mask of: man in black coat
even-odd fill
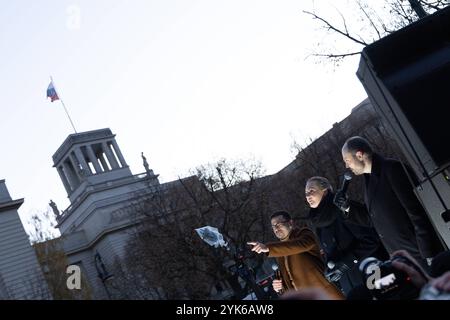
[[[412,181],[415,185],[417,179],[410,168],[397,160],[385,158],[374,152],[368,141],[361,137],[356,136],[348,139],[342,149],[342,155],[346,166],[356,175],[364,175],[365,183],[365,203],[374,226],[383,244],[390,254],[398,250],[406,250],[421,263],[426,266],[426,259],[430,259],[444,249],[425,211],[414,193]]]
[[[354,201],[347,202],[345,215],[333,202],[334,196],[332,187],[327,178],[317,176],[309,179],[306,184],[305,191],[306,200],[311,208],[309,216],[316,233],[319,239],[328,267],[329,277],[331,281],[338,283],[346,296],[353,287],[363,284],[361,274],[358,268],[360,262],[365,258],[370,256],[375,257],[383,261],[389,258],[377,235],[376,231],[372,228],[364,205]]]

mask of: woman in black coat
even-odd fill
[[[349,201],[349,206],[346,213],[340,210],[333,202],[334,195],[331,185],[327,179],[322,177],[313,177],[308,180],[305,189],[305,193],[306,199],[311,209],[309,216],[320,242],[328,268],[329,279],[339,285],[344,293],[347,294],[354,287],[362,284],[363,279],[358,268],[359,264],[364,258],[372,256],[384,261],[390,258],[382,245],[376,232],[371,225],[371,222],[364,205],[354,201]]]

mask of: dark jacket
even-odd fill
[[[341,287],[346,293],[353,287],[362,283],[362,277],[358,268],[361,261],[366,257],[373,256],[383,261],[388,258],[387,253],[382,245],[378,236],[371,224],[365,206],[354,201],[350,201],[350,209],[349,214],[344,216],[340,209],[333,204],[334,193],[328,192],[323,198],[318,207],[310,210],[310,218],[318,236],[327,261],[332,261],[338,267],[344,264],[350,268],[340,282]]]
[[[342,300],[343,296],[336,286],[329,282],[324,276],[324,263],[321,257],[319,245],[316,237],[311,229],[307,228],[294,228],[291,232],[288,240],[270,243],[266,244],[269,249],[268,256],[276,258],[281,272],[284,290],[300,290],[304,288],[311,288],[315,287],[321,288],[332,298]]]
[[[366,209],[360,204],[354,201],[350,201],[350,211],[346,220],[343,215],[340,209],[333,204],[334,193],[328,192],[323,198],[318,207],[310,210],[310,218],[318,236],[327,261],[341,262],[351,267],[354,263],[374,254],[377,252],[381,244],[376,232],[371,226]]]
[[[401,162],[396,160],[385,158],[377,154],[373,154],[371,174],[364,174],[365,182],[365,202],[370,216],[374,226],[377,231],[382,242],[389,253],[402,249],[406,250],[410,253],[417,259],[432,257],[444,249],[443,248],[432,225],[418,199],[414,193],[413,187]],[[417,178],[408,167],[408,171],[412,180]]]

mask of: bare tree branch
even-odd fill
[[[364,15],[368,20],[370,24],[377,34],[378,35],[378,39],[381,39],[382,36],[374,22],[367,12],[363,5],[362,5],[361,1],[357,1],[357,3],[360,9]]]
[[[322,18],[318,16],[314,13],[307,11],[302,11],[306,14],[310,15],[315,19],[319,20],[325,24],[328,30],[331,30],[355,42],[364,46],[368,45],[368,43],[357,39],[353,36],[347,32],[340,29],[334,26],[329,22],[323,18]]]
[[[321,17],[314,8],[310,11],[304,10],[303,12],[309,15],[315,20],[319,20],[319,22],[329,34],[337,35],[338,37],[347,39],[359,46],[364,46],[414,22],[424,15],[433,13],[449,5],[449,1],[443,0],[386,0],[379,2],[364,0],[349,1],[349,8],[352,8],[352,3],[357,11],[354,15],[357,20],[350,26],[350,14],[343,15],[340,10],[336,10],[342,23],[343,27],[339,27],[339,24],[335,24],[334,20]],[[338,63],[347,57],[357,54],[354,47],[348,46],[350,53],[345,53],[346,50],[341,48],[337,49],[319,50],[324,52],[312,54],[312,56],[322,58]],[[360,31],[357,32],[349,30],[358,30],[358,26]]]
[[[361,53],[361,51],[356,51],[358,52],[354,52],[342,54],[320,54],[318,53],[313,54],[311,55],[319,57],[334,58],[343,58],[349,56],[357,55]]]

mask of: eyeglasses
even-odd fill
[[[276,229],[283,225],[287,223],[289,221],[281,221],[273,225],[271,225],[272,229]]]

